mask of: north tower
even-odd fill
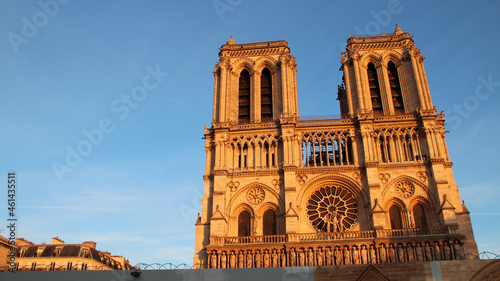
[[[342,114],[336,118],[299,116],[296,81],[296,64],[286,41],[236,44],[232,38],[220,48],[219,60],[214,71],[215,81],[212,127],[205,129],[206,153],[205,187],[201,213],[197,220],[194,265],[213,268],[236,268],[377,263],[462,259],[468,253],[477,254],[468,211],[461,201],[446,146],[443,114],[437,114],[431,100],[421,54],[415,46],[411,35],[397,27],[394,33],[374,36],[351,36],[342,57],[343,80],[337,91]]]

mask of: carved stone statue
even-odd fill
[[[252,251],[248,251],[246,257],[247,268],[253,268],[253,258]]]
[[[295,250],[292,247],[290,255],[290,266],[296,266],[296,261],[297,259]]]
[[[221,261],[220,268],[226,268],[227,260],[226,254],[227,253],[223,252],[221,254]]]
[[[279,267],[279,262],[278,255],[276,249],[273,249],[272,256],[272,267]]]

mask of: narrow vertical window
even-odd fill
[[[391,148],[390,139],[389,141],[390,136],[380,136],[379,140],[380,144],[381,160],[381,162],[386,162],[384,163],[391,162],[392,162],[391,153]]]
[[[250,76],[247,70],[243,70],[240,75],[239,82],[239,104],[238,119],[239,123],[250,123]]]
[[[401,212],[398,206],[394,205],[389,209],[389,213],[391,225],[391,229],[400,229],[404,228],[402,226]]]
[[[371,100],[372,102],[373,114],[377,116],[378,115],[382,115],[383,111],[383,107],[381,98],[381,94],[379,84],[377,73],[377,71],[373,63],[369,63],[367,71]]]
[[[239,214],[238,219],[238,235],[239,237],[250,236],[250,215],[248,211],[243,211]]]
[[[269,69],[264,68],[261,75],[261,122],[271,122],[273,117],[272,104],[272,77]]]
[[[276,229],[276,215],[274,211],[272,210],[268,210],[264,213],[263,218],[263,235],[275,235],[277,234]]]
[[[418,203],[413,207],[413,211],[415,226],[415,228],[427,228],[427,222],[425,214],[425,210],[422,204]]]
[[[393,103],[395,114],[404,114],[405,112],[403,100],[402,95],[397,69],[393,61],[389,62],[387,67],[388,71],[389,84],[390,86]]]

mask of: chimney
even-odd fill
[[[52,237],[51,244],[56,245],[60,244],[64,244],[64,241],[61,239],[57,237],[54,237],[53,239]]]
[[[85,241],[81,244],[86,245],[94,249],[96,249],[96,242],[92,241]]]

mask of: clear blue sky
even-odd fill
[[[125,256],[133,263],[191,263],[194,250],[195,217],[200,208],[205,158],[202,126],[211,123],[213,95],[213,69],[218,60],[218,48],[233,35],[236,43],[287,40],[298,65],[299,110],[301,115],[326,115],[340,113],[335,90],[341,80],[340,55],[350,34],[394,32],[396,22],[405,31],[412,34],[417,46],[426,57],[425,66],[432,97],[438,111],[447,111],[447,139],[457,184],[470,212],[479,250],[500,253],[499,171],[500,103],[499,13],[500,1],[459,2],[455,1],[256,1],[242,0],[170,1],[113,1],[41,0],[42,6],[36,1],[0,0],[0,172],[5,180],[8,171],[16,171],[19,180],[17,197],[18,235],[36,243],[47,242],[56,235],[71,244],[94,239],[98,249]],[[0,232],[6,236],[7,202],[7,185],[5,181],[0,196]],[[86,155],[79,158],[70,155],[77,150]],[[93,142],[87,141],[84,130]],[[479,97],[474,93],[479,86]]]

